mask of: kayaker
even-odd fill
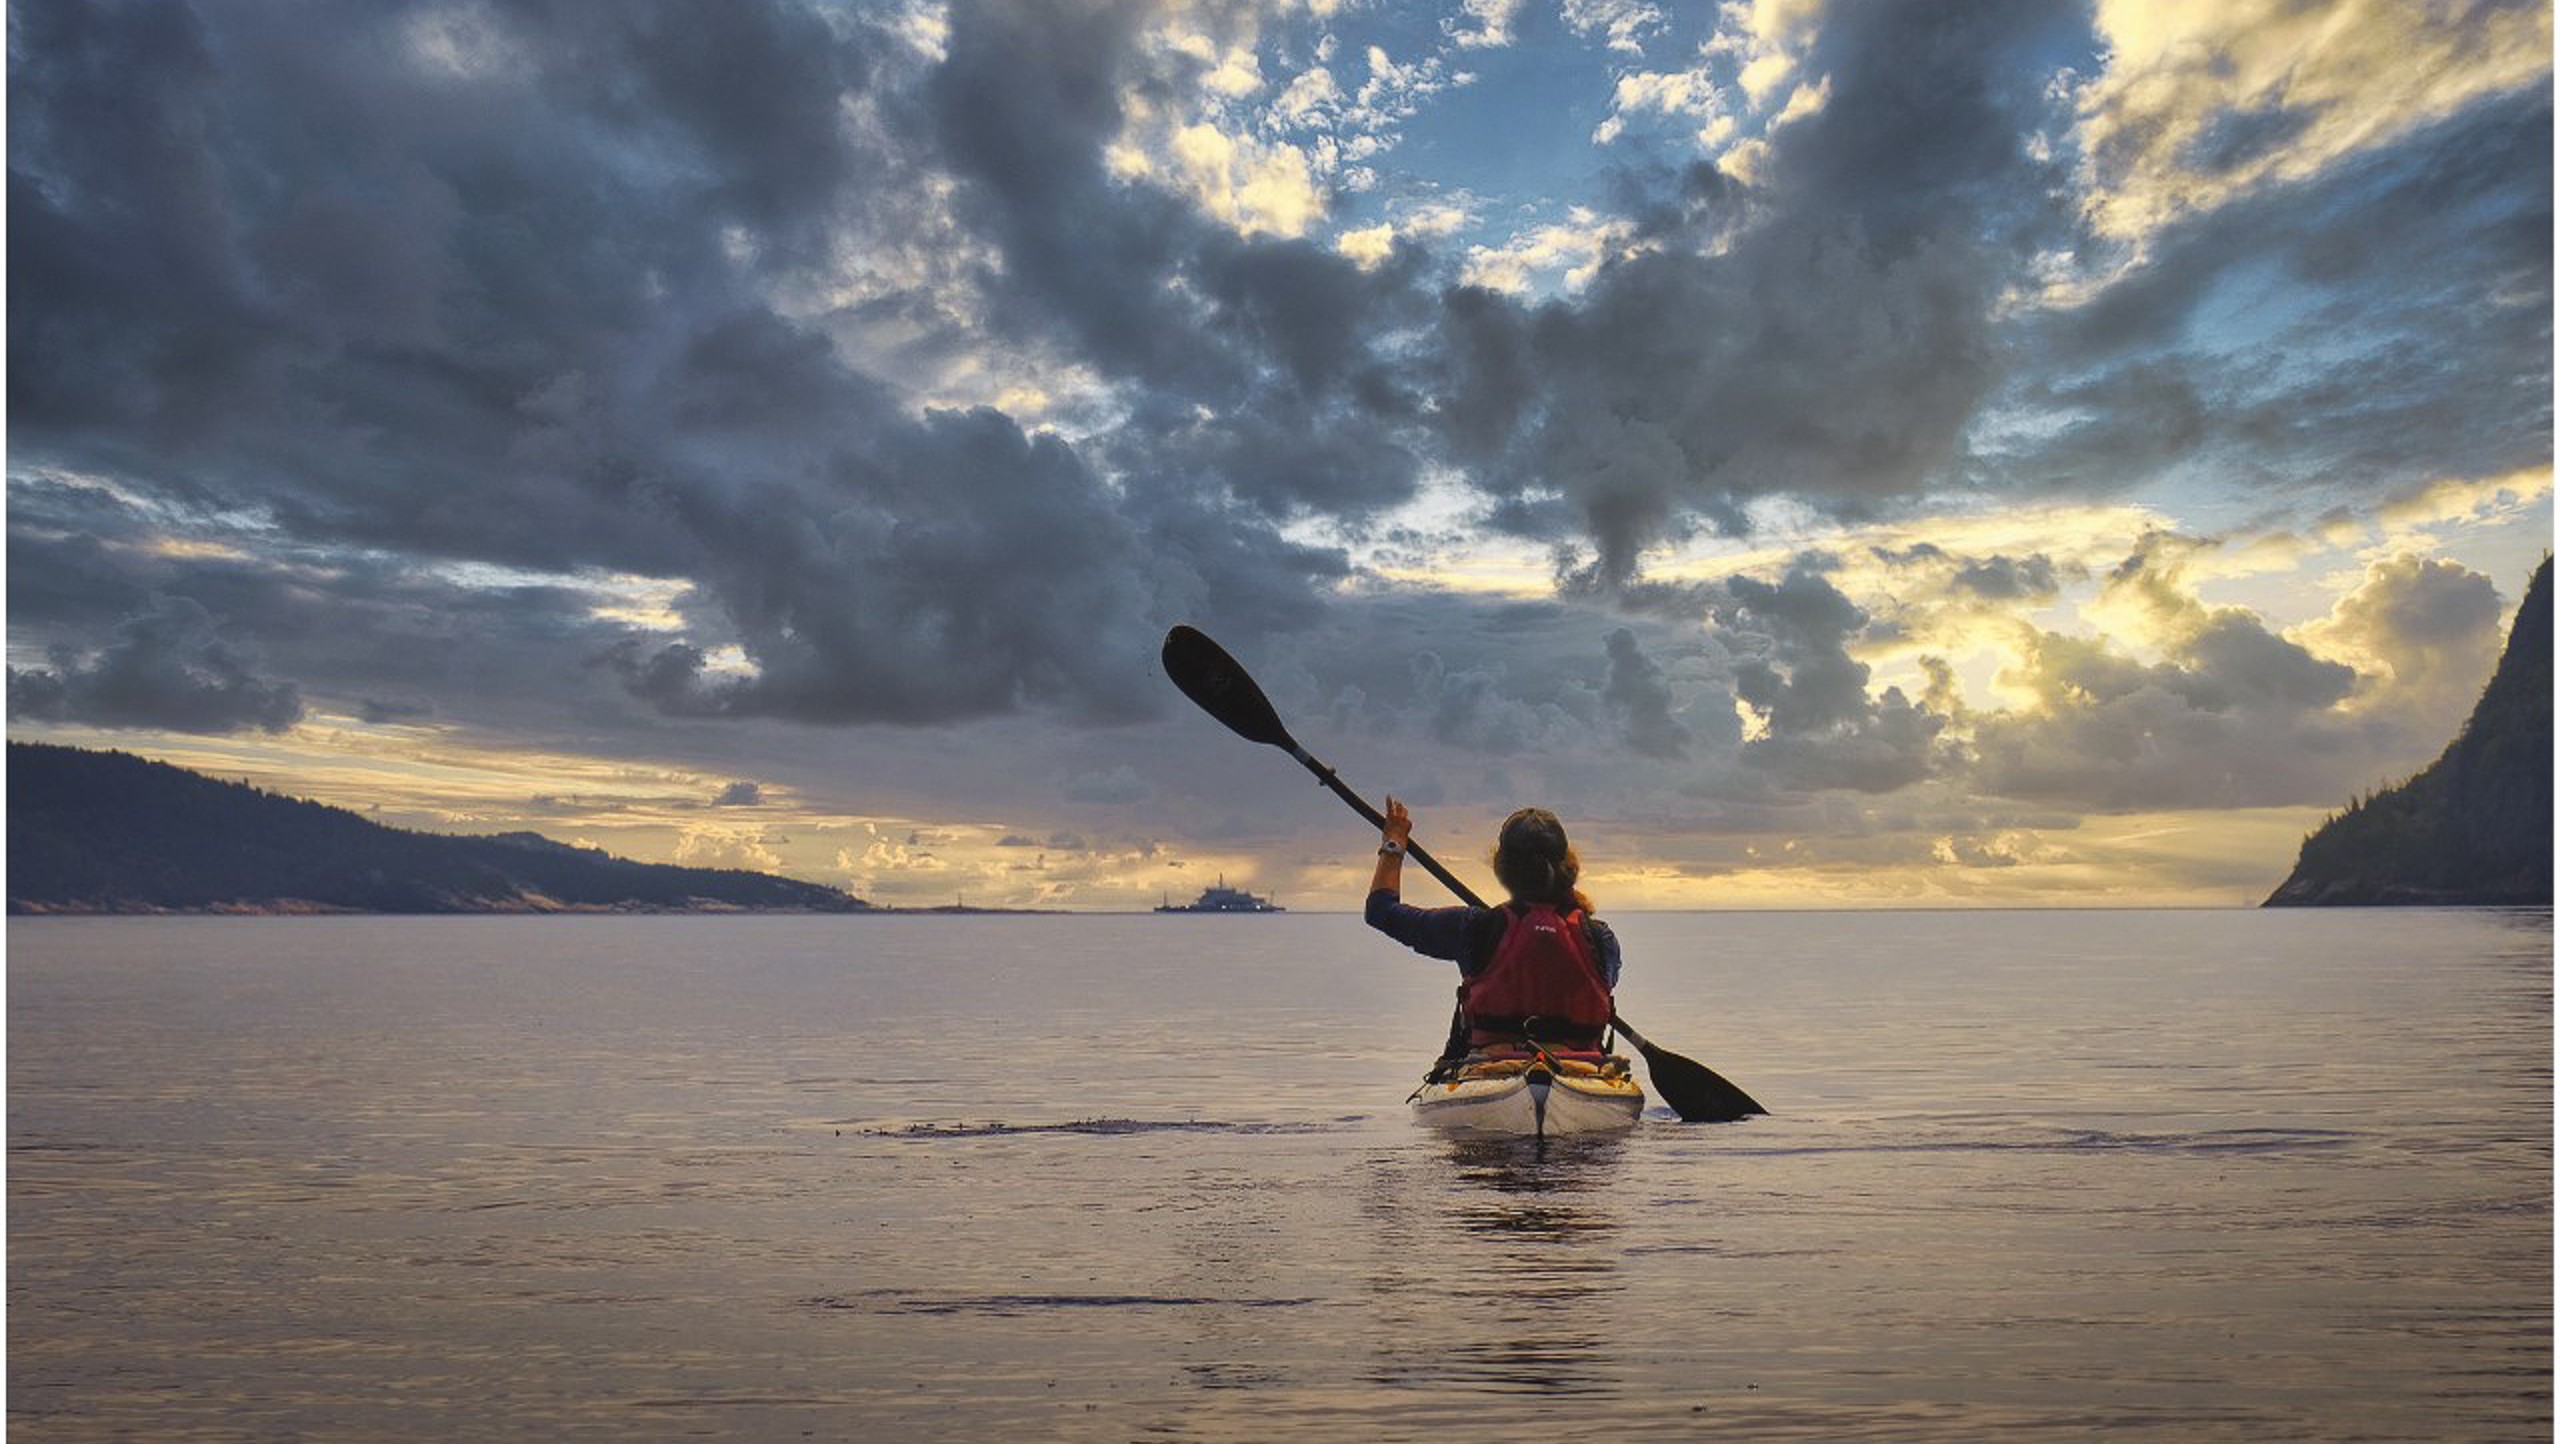
[[[1455,961],[1460,968],[1460,1017],[1445,1064],[1465,1055],[1514,1058],[1538,1051],[1597,1058],[1613,1013],[1613,993],[1621,968],[1620,946],[1610,927],[1591,916],[1591,900],[1577,888],[1580,864],[1560,821],[1546,809],[1522,808],[1503,822],[1492,859],[1495,875],[1510,895],[1503,906],[1420,908],[1400,901],[1401,868],[1412,825],[1407,807],[1390,795],[1365,915],[1370,925],[1425,956]]]

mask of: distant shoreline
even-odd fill
[[[5,909],[10,918],[189,917],[321,917],[384,918],[415,917],[781,916],[838,917],[885,916],[1082,916],[1139,915],[1139,910],[1087,911],[1063,909],[956,906],[906,907],[872,904],[854,908],[752,907],[715,904],[688,906],[597,904],[507,905],[426,910],[361,909],[285,899],[256,903],[231,903],[194,907],[173,907],[135,904],[108,906],[11,900]]]
[[[1151,907],[1095,909],[871,905],[853,909],[626,906],[503,907],[433,911],[382,911],[289,904],[212,906],[199,908],[95,907],[13,902],[6,907],[10,919],[189,918],[234,918],[695,917],[1029,917],[1108,918],[1163,916],[1262,916],[1257,914],[1163,914]],[[1874,914],[2157,913],[2267,911],[2255,903],[2113,904],[1958,906],[1854,906],[1631,909],[1614,910],[1613,916],[1702,916],[1735,917],[1811,914]],[[2551,914],[2548,903],[2430,902],[2353,904],[2309,910],[2279,909],[2274,911],[2385,912],[2453,911]],[[1276,916],[1361,917],[1359,908],[1294,910]]]

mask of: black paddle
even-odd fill
[[[1383,827],[1384,817],[1295,741],[1260,688],[1240,664],[1212,639],[1190,626],[1176,626],[1167,634],[1161,654],[1166,673],[1177,687],[1212,717],[1247,740],[1284,749],[1371,825]],[[1685,1122],[1728,1122],[1767,1112],[1755,1099],[1705,1065],[1651,1043],[1615,1015],[1615,1030],[1637,1046],[1649,1067],[1657,1091]],[[1406,854],[1467,904],[1481,908],[1486,903],[1420,846],[1408,840]]]

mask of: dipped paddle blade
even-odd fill
[[[1769,1111],[1739,1087],[1699,1062],[1655,1045],[1627,1026],[1622,1019],[1612,1019],[1619,1034],[1635,1044],[1646,1061],[1656,1092],[1687,1122],[1734,1122],[1753,1115],[1764,1115]]]
[[[1248,740],[1298,752],[1297,746],[1269,700],[1241,664],[1205,634],[1187,625],[1177,625],[1167,633],[1160,656],[1167,676],[1191,700],[1219,722]]]

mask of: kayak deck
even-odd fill
[[[1444,1076],[1425,1082],[1410,1099],[1418,1123],[1458,1132],[1544,1137],[1625,1129],[1640,1117],[1646,1098],[1623,1057],[1611,1055],[1595,1063],[1543,1054],[1530,1058],[1473,1060]]]

